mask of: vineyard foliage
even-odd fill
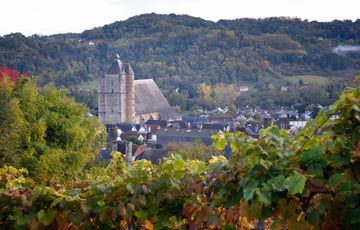
[[[27,176],[27,169],[17,169],[11,166],[4,166],[0,171],[0,220],[2,228],[61,229],[128,229],[131,225],[133,229],[250,229],[258,219],[267,219],[268,228],[279,229],[353,229],[360,224],[360,100],[360,88],[347,88],[336,103],[330,109],[321,111],[316,119],[305,127],[294,139],[286,131],[271,127],[263,131],[257,140],[240,133],[220,133],[214,137],[214,146],[220,149],[230,145],[235,154],[228,160],[221,156],[214,157],[207,163],[194,160],[183,160],[178,154],[164,158],[158,166],[144,160],[136,161],[127,168],[123,154],[115,152],[111,161],[104,174],[93,179],[81,180],[72,180],[66,184],[51,182],[46,186],[38,184]],[[334,115],[340,116],[334,120]]]

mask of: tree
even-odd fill
[[[24,129],[23,124],[22,114],[19,106],[19,102],[16,98],[12,98],[13,83],[8,80],[11,79],[7,77],[3,77],[0,81],[0,146],[0,165],[9,164],[19,167],[21,166],[20,161],[21,137]]]
[[[81,175],[85,165],[94,159],[96,154],[100,151],[105,137],[102,126],[99,126],[96,117],[86,117],[85,115],[88,110],[85,106],[77,103],[72,99],[67,97],[68,90],[56,90],[53,85],[48,85],[39,91],[33,81],[29,79],[24,78],[17,80],[15,85],[8,97],[2,97],[3,99],[7,98],[10,109],[2,110],[2,116],[8,123],[14,132],[19,133],[17,127],[21,125],[21,131],[19,135],[16,135],[12,138],[17,140],[20,134],[20,147],[13,150],[18,149],[19,154],[13,156],[18,156],[17,165],[28,168],[30,175],[36,179],[40,179],[41,175],[47,178],[58,178],[64,180]],[[2,163],[13,163],[10,161],[6,160]]]
[[[211,86],[206,84],[207,83],[202,83],[198,86],[197,90],[198,96],[199,94],[199,98],[204,104],[208,105],[211,105],[212,101],[212,95],[211,97],[212,91]]]
[[[260,103],[259,105],[261,109],[263,109],[268,110],[273,108],[274,106],[274,101],[271,99],[267,99],[264,101],[260,102]]]
[[[184,160],[198,160],[202,161],[207,162],[214,156],[224,155],[224,152],[216,149],[212,146],[208,146],[200,142],[190,142],[186,143],[182,143],[178,144],[172,143],[168,144],[166,148],[170,150],[167,155],[168,156],[176,154],[180,155]]]
[[[180,93],[176,92],[173,92],[173,93],[169,95],[167,99],[168,99],[169,104],[172,106],[180,106],[181,109],[186,109],[186,100],[184,96]]]
[[[137,137],[133,136],[130,136],[126,138],[126,141],[132,142],[137,145],[139,146],[143,144],[142,143]]]

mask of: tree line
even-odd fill
[[[346,79],[357,74],[359,70],[359,55],[355,51],[344,54],[335,53],[331,49],[341,44],[350,45],[359,44],[360,21],[311,22],[293,18],[242,19],[213,22],[185,15],[168,15],[146,14],[85,31],[80,34],[73,33],[44,36],[35,35],[26,37],[19,33],[5,35],[0,37],[0,64],[37,77],[38,84],[43,85],[53,81],[57,87],[72,88],[83,85],[82,83],[96,79],[107,70],[115,53],[119,53],[123,61],[131,63],[137,79],[153,78],[167,96],[177,88],[188,91],[190,99],[197,95],[197,89],[200,84],[205,83],[212,86],[222,83],[227,85],[234,84],[238,86],[249,84],[260,89],[269,84],[278,85],[286,83],[286,76],[301,74],[313,74],[329,77],[337,87]],[[343,88],[336,88],[339,93]]]

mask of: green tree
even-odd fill
[[[190,142],[186,143],[178,143],[180,144],[172,143],[168,144],[166,148],[170,150],[167,155],[168,156],[176,154],[180,155],[184,160],[198,160],[202,161],[207,162],[214,156],[224,155],[223,151],[218,150],[212,146],[208,146],[200,142]]]
[[[186,109],[186,100],[183,94],[176,92],[174,92],[170,94],[167,99],[170,105],[173,106],[180,106],[181,109]]]
[[[260,103],[259,105],[261,109],[263,109],[268,110],[273,108],[274,106],[274,101],[271,99],[267,99],[264,101],[260,102]]]
[[[134,136],[130,136],[126,138],[126,141],[133,142],[135,144],[140,146],[141,144],[142,146],[142,142],[136,137]]]
[[[19,167],[21,166],[20,161],[21,137],[24,130],[23,124],[22,113],[19,106],[19,102],[16,98],[12,98],[13,83],[8,81],[10,80],[6,77],[0,81],[0,147],[0,165],[9,164]]]
[[[85,106],[77,103],[72,99],[67,97],[68,90],[56,90],[53,85],[46,86],[39,91],[34,82],[29,79],[19,79],[12,91],[11,99],[18,102],[18,106],[21,113],[16,113],[23,119],[22,126],[20,138],[21,143],[19,151],[20,166],[28,168],[30,175],[37,179],[43,176],[47,178],[58,178],[64,180],[81,175],[85,165],[93,160],[98,152],[101,148],[105,137],[103,127],[98,124],[96,117],[86,117],[85,115],[88,110]],[[3,117],[10,120],[12,116],[16,118],[11,112],[13,110],[6,110]],[[15,110],[17,106],[12,106]]]

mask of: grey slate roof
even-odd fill
[[[148,149],[150,150],[145,150],[145,152],[143,153],[137,158],[138,160],[143,159],[149,160],[154,164],[158,165],[162,158],[166,156],[169,151],[172,151],[168,149]]]
[[[135,114],[143,114],[155,112],[158,112],[160,119],[165,119],[165,120],[178,118],[176,117],[180,116],[172,109],[156,84],[152,79],[146,79],[142,80],[134,80],[135,92]]]
[[[162,128],[156,133],[157,137],[157,144],[160,144],[164,146],[171,142],[177,142],[175,143],[185,142],[200,141],[207,145],[211,145],[213,143],[213,139],[211,137],[212,135],[216,135],[219,131],[220,130],[202,129],[187,129],[167,128]]]
[[[123,64],[119,58],[115,58],[112,63],[110,67],[107,72],[107,74],[121,74],[119,73],[133,74],[133,71],[130,65],[130,64],[127,63]]]
[[[214,123],[216,124],[208,123],[204,123],[202,127],[202,129],[210,129],[217,130],[226,131],[226,129],[229,125],[230,124],[224,123]]]
[[[127,132],[131,131],[133,126],[132,124],[124,123],[118,123],[116,124],[117,128],[118,128],[123,132]]]
[[[148,120],[144,123],[147,125],[159,125],[161,127],[166,127],[167,125],[167,121],[165,120]]]
[[[207,120],[209,122],[231,122],[233,121],[233,117],[229,116],[210,116],[212,117],[208,117]]]

